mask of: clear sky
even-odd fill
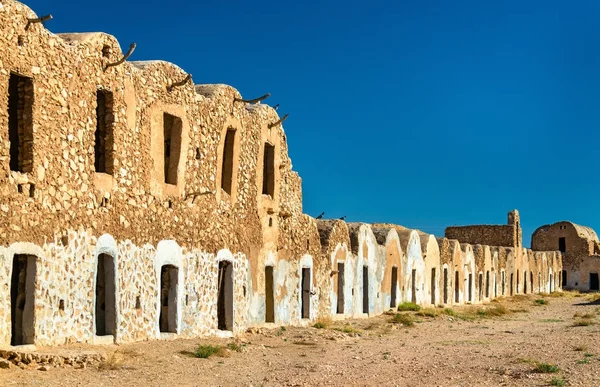
[[[50,13],[55,17],[45,25],[53,32],[103,31],[116,36],[125,52],[132,41],[138,46],[131,60],[161,59],[173,62],[192,74],[195,83],[228,83],[250,99],[269,92],[273,95],[266,102],[280,105],[280,114],[291,113],[284,125],[294,168],[303,178],[304,211],[315,217],[324,210],[327,217],[347,216],[347,221],[391,222],[443,236],[445,226],[472,224],[505,224],[508,210],[520,209],[526,247],[534,229],[543,224],[567,219],[600,230],[600,182],[598,172],[600,149],[600,1],[576,1],[353,1],[270,1],[182,1],[81,1],[31,0],[25,2],[39,15]]]

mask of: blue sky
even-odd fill
[[[192,74],[195,83],[227,83],[237,88],[245,97],[253,98],[270,91],[269,104],[280,104],[280,114],[291,113],[285,124],[293,165],[303,178],[304,211],[314,216],[325,210],[327,217],[347,216],[347,221],[392,222],[442,235],[445,226],[469,224],[504,224],[509,209],[520,209],[526,247],[533,229],[543,224],[567,219],[600,230],[598,156],[600,149],[600,2],[594,1],[369,1],[184,1],[180,0],[132,2],[111,0],[84,2],[33,0],[26,2],[38,15],[52,13],[55,18],[46,24],[52,32],[103,31],[117,36],[124,51],[132,41],[138,44],[132,60],[162,59],[173,62]]]

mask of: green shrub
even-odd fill
[[[410,302],[405,302],[401,304],[400,304],[397,309],[399,311],[418,311],[421,309],[420,306],[414,303]]]
[[[542,298],[543,299],[536,299],[535,302],[536,305],[545,305],[549,304],[549,301]]]
[[[550,383],[553,386],[561,387],[565,386],[566,380],[562,377],[553,377]]]
[[[547,363],[537,363],[534,369],[535,372],[542,373],[556,373],[560,370],[558,366],[553,364]]]
[[[412,315],[408,314],[397,313],[391,320],[392,323],[396,323],[401,324],[407,326],[413,326],[414,324],[414,319]]]
[[[242,352],[243,348],[243,345],[240,345],[234,342],[232,342],[227,344],[227,348],[232,351],[238,352]]]
[[[206,359],[213,355],[217,354],[222,351],[222,347],[217,345],[218,346],[208,345],[199,345],[195,351],[194,356],[198,358],[202,358]]]
[[[425,308],[427,309],[423,309],[416,313],[416,315],[424,317],[437,317],[440,313],[440,311],[434,308]]]

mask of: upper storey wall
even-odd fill
[[[487,245],[492,246],[501,246],[517,248],[522,246],[522,230],[520,226],[520,216],[518,210],[511,210],[507,216],[507,225],[483,225],[461,226],[450,227],[446,228],[445,233],[446,238],[459,240],[462,243]]]
[[[462,243],[487,245],[492,246],[499,246],[512,247],[516,245],[516,242],[514,226],[492,225],[476,225],[474,226],[466,226],[448,227],[445,231],[445,237],[449,239],[454,239],[458,240]]]
[[[0,244],[22,241],[41,243],[67,229],[90,228],[94,234],[108,233],[140,243],[176,238],[181,244],[214,250],[225,247],[244,252],[250,245],[262,247],[262,239],[285,219],[285,227],[295,227],[301,216],[301,179],[291,168],[285,134],[274,109],[262,104],[252,105],[233,101],[241,96],[234,88],[224,85],[195,86],[190,82],[169,91],[168,87],[188,76],[180,67],[162,61],[128,62],[109,68],[105,66],[122,58],[123,53],[114,37],[103,33],[70,34],[54,35],[38,23],[27,27],[27,19],[37,16],[21,3],[3,0],[0,12],[0,225]],[[231,148],[227,148],[227,132],[232,133]],[[103,134],[98,137],[98,122],[103,126]],[[232,182],[223,189],[226,174]],[[15,164],[17,143],[19,163]],[[104,147],[99,154],[98,143]],[[262,187],[269,183],[267,193]]]

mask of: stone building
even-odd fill
[[[348,318],[375,315],[406,301],[427,305],[476,303],[507,294],[505,275],[510,275],[510,294],[531,291],[550,291],[559,287],[551,275],[561,269],[560,253],[528,252],[521,248],[518,218],[507,228],[481,230],[441,239],[402,226],[318,220],[302,213],[301,178],[292,168],[281,118],[268,104],[244,100],[238,91],[227,85],[195,85],[183,68],[164,61],[128,62],[115,37],[104,33],[50,33],[30,8],[13,0],[0,0],[0,345],[132,342],[139,340],[210,335],[228,336],[257,325],[309,324],[318,317]],[[519,271],[531,273],[531,284],[521,286]]]
[[[497,296],[512,295],[520,293],[543,292],[551,292],[561,287],[562,254],[551,246],[535,251],[522,247],[522,230],[520,226],[520,217],[517,209],[508,213],[507,225],[486,225],[456,226],[446,228],[444,240],[439,240],[442,247],[442,260],[452,264],[454,271],[455,302],[476,302],[485,301]],[[462,257],[458,259],[456,243],[450,243],[445,240],[458,240],[462,248]]]
[[[575,289],[596,291],[600,290],[599,276],[600,272],[600,243],[597,234],[592,228],[575,224],[568,221],[562,221],[552,224],[539,227],[532,235],[531,243],[534,250],[542,250],[555,249],[560,251],[563,255],[562,282],[564,287]]]

